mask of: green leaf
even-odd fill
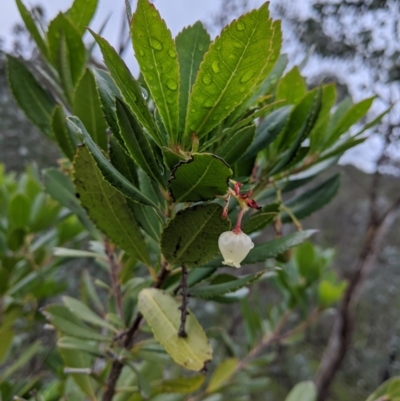
[[[98,356],[103,356],[103,353],[101,351],[101,346],[98,342],[81,339],[73,337],[66,336],[62,335],[64,336],[59,337],[57,343],[57,347],[59,348],[75,350],[84,351],[85,353],[89,353]]]
[[[366,401],[399,401],[400,399],[399,393],[400,385],[400,377],[393,377],[385,382],[380,386],[378,388],[374,393],[370,395]]]
[[[16,0],[16,2],[20,15],[24,22],[25,26],[32,37],[44,58],[48,58],[48,50],[47,45],[44,39],[38,29],[34,20],[34,19],[29,11],[22,2],[21,0]]]
[[[106,40],[89,29],[99,46],[103,56],[104,61],[109,71],[111,76],[122,95],[127,105],[138,120],[147,130],[149,134],[160,146],[164,145],[164,141],[157,128],[144,99],[138,83],[133,77],[128,68],[116,51]]]
[[[117,117],[121,135],[128,151],[133,159],[149,177],[151,177],[161,185],[164,186],[164,181],[162,177],[154,155],[152,147],[146,135],[134,117],[123,103],[117,99],[116,104]]]
[[[161,233],[163,226],[155,210],[148,206],[128,200],[128,204],[141,228],[152,238],[159,244],[161,237]]]
[[[51,125],[52,131],[62,152],[67,156],[69,160],[73,160],[75,152],[75,147],[71,139],[69,130],[66,121],[66,117],[61,106],[57,105],[52,115]]]
[[[3,364],[11,348],[14,337],[14,332],[11,328],[7,328],[3,329],[3,327],[0,331],[0,363]]]
[[[317,397],[317,393],[315,385],[311,382],[303,382],[299,383],[294,387],[286,398],[285,401],[316,401]]]
[[[15,372],[22,368],[27,366],[30,360],[42,350],[42,346],[40,341],[36,341],[25,349],[22,352],[17,359],[13,361],[11,365],[7,366],[8,369],[2,370],[1,377],[2,382],[6,382],[8,378],[13,376]]]
[[[123,142],[120,137],[119,128],[116,115],[116,111],[115,98],[122,98],[122,96],[108,72],[98,69],[93,69],[92,72],[94,76],[103,114],[106,121],[111,131],[118,141]]]
[[[321,106],[321,89],[315,89],[307,94],[297,106],[293,109],[288,122],[278,144],[278,149],[283,152],[282,155],[268,173],[269,177],[282,171],[295,160],[298,153],[301,149],[302,142],[308,137],[314,126],[319,114]],[[288,149],[288,143],[291,143],[290,147]]]
[[[305,96],[307,92],[307,88],[305,80],[301,75],[298,67],[295,66],[286,74],[281,78],[278,84],[276,95],[276,100],[284,100],[284,104],[296,104]]]
[[[375,99],[375,95],[362,101],[350,107],[346,110],[345,108],[345,112],[343,116],[342,116],[334,127],[326,144],[325,143],[325,148],[330,146],[339,139],[342,134],[348,131],[350,127],[356,123],[362,118],[366,115],[372,104]]]
[[[109,184],[102,176],[96,164],[89,151],[86,147],[80,147],[75,158],[74,165],[74,183],[82,206],[87,210],[90,217],[99,229],[112,241],[129,254],[136,257],[145,263],[150,264],[146,246],[137,223],[126,202],[126,198],[116,189]]]
[[[90,70],[86,69],[85,73],[79,82],[74,95],[73,104],[73,111],[76,116],[80,118],[80,119],[95,142],[105,151],[107,151],[108,142],[107,139],[107,125],[103,115],[103,113],[96,86],[95,80]]]
[[[343,281],[343,282],[336,283],[326,280],[322,280],[318,286],[318,296],[320,304],[324,307],[328,307],[336,303],[342,298],[347,286],[347,283]]]
[[[204,55],[211,43],[210,37],[200,21],[198,21],[193,25],[183,29],[176,38],[176,47],[178,55],[178,59],[180,68],[180,85],[179,108],[179,130],[181,134],[184,129],[187,112],[187,108],[190,94],[193,85],[196,78],[199,67]]]
[[[49,48],[49,53],[51,61],[61,76],[63,83],[64,89],[68,89],[71,83],[73,87],[76,87],[84,71],[84,67],[86,62],[86,51],[79,32],[64,14],[60,13],[50,23],[48,28],[47,37]],[[69,78],[71,81],[69,84]],[[64,44],[65,48],[63,49]]]
[[[80,319],[86,322],[106,329],[115,332],[119,332],[112,325],[105,320],[100,317],[95,313],[86,305],[80,301],[76,299],[66,296],[62,297],[64,303],[70,311],[74,314]]]
[[[198,371],[204,369],[206,362],[212,360],[212,349],[206,336],[201,326],[191,311],[187,317],[186,326],[187,337],[183,338],[178,336],[178,332],[180,324],[180,313],[179,309],[180,303],[170,295],[161,290],[151,288],[142,290],[139,295],[138,302],[139,309],[152,329],[155,337],[165,349],[168,354],[173,358],[175,362],[185,367],[186,369]]]
[[[253,141],[255,134],[255,125],[251,125],[235,131],[231,134],[229,133],[227,137],[225,136],[221,144],[218,148],[216,152],[218,156],[222,157],[229,165],[232,165],[238,160],[242,157]]]
[[[156,386],[153,390],[153,394],[177,393],[178,394],[189,394],[194,392],[198,390],[204,382],[206,376],[202,375],[195,375],[197,376],[185,377],[181,377],[163,381],[160,385]]]
[[[235,374],[237,366],[239,362],[237,358],[226,358],[222,363],[218,365],[210,379],[210,381],[206,390],[206,393],[210,393],[215,392],[219,390],[228,383],[232,376]]]
[[[114,136],[110,136],[110,148],[109,152],[110,156],[110,160],[113,166],[130,182],[136,186],[139,185],[138,181],[138,177],[137,166],[131,157],[127,152],[124,147],[122,147],[118,140]]]
[[[99,234],[89,219],[88,219],[86,211],[81,206],[75,195],[75,190],[71,180],[61,172],[53,168],[45,169],[43,173],[44,180],[44,184],[46,191],[51,197],[76,214],[82,224],[94,237],[99,239]]]
[[[51,137],[51,116],[56,104],[56,103],[50,94],[42,88],[30,71],[26,68],[24,64],[17,59],[7,54],[8,75],[9,83],[13,94],[17,102],[26,115],[46,136]]]
[[[28,198],[24,194],[20,193],[15,193],[12,197],[8,206],[8,216],[12,225],[18,228],[27,226],[29,222],[30,212],[31,205]]]
[[[280,56],[282,43],[282,38],[281,21],[277,20],[272,23],[272,36],[270,50],[270,55],[261,75],[260,75],[257,83],[253,89],[246,98],[232,113],[227,120],[227,126],[229,126],[244,114],[253,104],[258,104],[265,99],[265,95],[272,93],[272,87],[274,87],[279,78],[282,74],[287,64],[287,56],[284,55]]]
[[[259,272],[247,275],[243,277],[230,281],[224,283],[218,284],[205,285],[196,287],[190,289],[190,296],[197,298],[207,299],[210,298],[237,291],[239,289],[247,286],[253,282],[261,278],[266,272],[265,270]]]
[[[82,36],[93,17],[97,8],[98,0],[75,0],[71,7],[67,12],[68,17],[77,29]]]
[[[113,187],[117,189],[125,195],[133,199],[134,200],[157,208],[157,205],[152,200],[145,196],[117,170],[115,168],[97,146],[88,133],[79,118],[75,117],[68,117],[69,120],[82,136],[90,152],[101,172],[103,176]]]
[[[99,333],[91,328],[85,324],[72,313],[67,307],[60,305],[51,305],[46,307],[43,311],[43,313],[51,323],[53,325],[60,331],[65,334],[69,336],[81,338],[89,340],[98,341],[109,341],[110,338]]]
[[[335,174],[320,184],[293,198],[284,203],[298,219],[302,219],[308,216],[317,210],[318,210],[330,202],[337,193],[340,185],[340,174]],[[282,213],[282,221],[285,223],[291,222],[290,216],[286,213]]]
[[[245,221],[243,225],[243,231],[249,234],[264,229],[267,225],[271,223],[280,211],[280,203],[273,203],[265,206],[258,212]]]
[[[286,106],[274,111],[265,118],[257,128],[255,138],[253,142],[250,147],[242,158],[243,160],[247,160],[251,159],[257,155],[260,151],[268,147],[277,137],[283,130],[288,120],[291,110],[291,106]]]
[[[228,192],[229,186],[229,179],[232,175],[232,171],[222,158],[209,153],[193,153],[191,159],[180,163],[172,170],[168,185],[170,193],[175,203],[184,202],[191,202],[212,200],[219,195],[224,195]]]
[[[269,18],[268,5],[264,4],[260,9],[249,12],[231,23],[211,45],[202,62],[190,97],[189,102],[185,132],[186,137],[193,131],[200,137],[208,133],[236,108],[251,92],[258,82],[268,64],[271,53],[271,45],[273,38],[274,29]]]
[[[91,359],[85,354],[81,351],[73,349],[60,348],[59,351],[64,361],[64,366],[71,368],[78,368],[83,369],[91,367]],[[91,401],[97,401],[91,378],[86,374],[75,374],[71,374],[71,375],[78,386],[84,394],[88,396]]]
[[[133,45],[135,56],[139,64],[141,72],[148,86],[155,104],[162,119],[169,136],[172,143],[176,143],[179,124],[179,67],[175,43],[169,30],[154,5],[150,4],[148,0],[138,0],[137,8],[132,18],[131,32]]]
[[[211,204],[203,204],[195,206],[179,211],[173,219],[169,223],[162,233],[161,246],[162,253],[169,263],[176,265],[199,266],[205,263],[218,253],[218,239],[221,233],[230,229],[230,223],[228,219],[222,219],[223,208],[217,204],[213,203]]]

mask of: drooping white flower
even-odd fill
[[[240,266],[240,262],[246,257],[249,252],[254,246],[254,244],[249,236],[244,233],[241,230],[237,232],[231,231],[223,232],[220,236],[218,242],[219,248],[221,253],[224,258],[223,264],[239,268]]]

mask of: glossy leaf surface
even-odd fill
[[[170,32],[165,23],[153,5],[147,0],[138,0],[137,7],[132,19],[131,32],[134,51],[142,73],[170,138],[174,142],[177,138],[179,122],[179,67],[175,43]]]
[[[273,37],[273,30],[271,21],[269,17],[268,7],[265,3],[260,9],[252,11],[235,20],[223,30],[221,34],[211,45],[203,60],[190,97],[185,132],[186,137],[193,131],[201,138],[218,124],[236,108],[250,93],[253,88],[258,82],[270,57],[270,50]]]

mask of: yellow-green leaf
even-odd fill
[[[212,359],[212,349],[204,331],[192,312],[187,316],[186,327],[187,337],[183,338],[178,336],[178,332],[180,324],[180,317],[181,313],[179,309],[180,303],[164,291],[152,288],[148,289],[144,289],[140,292],[138,302],[139,309],[152,329],[155,337],[165,349],[168,354],[179,364],[190,370],[200,371],[205,367],[205,363]]]
[[[214,372],[207,387],[206,392],[211,393],[217,391],[225,385],[226,385],[229,380],[235,372],[238,362],[237,358],[228,358],[219,365]]]

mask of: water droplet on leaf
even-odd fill
[[[253,76],[253,71],[248,71],[246,72],[241,76],[240,81],[241,83],[245,83],[249,81]]]
[[[207,74],[208,75],[204,75],[204,78],[203,76],[202,80],[205,85],[207,85],[211,84],[212,80],[211,76]]]
[[[152,48],[156,50],[161,50],[163,49],[163,45],[162,44],[159,40],[154,38],[150,38],[150,43]]]
[[[175,54],[171,49],[168,53],[171,58],[174,58],[175,56]]]
[[[167,83],[167,87],[172,90],[174,91],[177,90],[178,86],[176,82],[177,81],[172,80],[168,80]]]
[[[208,108],[214,106],[214,101],[210,98],[206,98],[204,102],[203,101],[203,106]]]
[[[139,54],[140,56],[144,56],[144,54],[143,50],[139,50]]]
[[[239,93],[243,93],[245,90],[244,86],[243,88],[242,86],[239,91],[241,92]]]
[[[219,63],[216,59],[215,61],[213,61],[211,66],[213,71],[216,73],[219,73],[220,72],[220,68]]]
[[[200,51],[203,51],[204,49],[204,47],[201,43],[198,47],[199,52]]]
[[[230,106],[225,106],[225,110],[229,110],[230,108]]]
[[[246,28],[245,27],[243,23],[242,22],[238,22],[236,28],[237,26],[237,30],[242,31]]]

